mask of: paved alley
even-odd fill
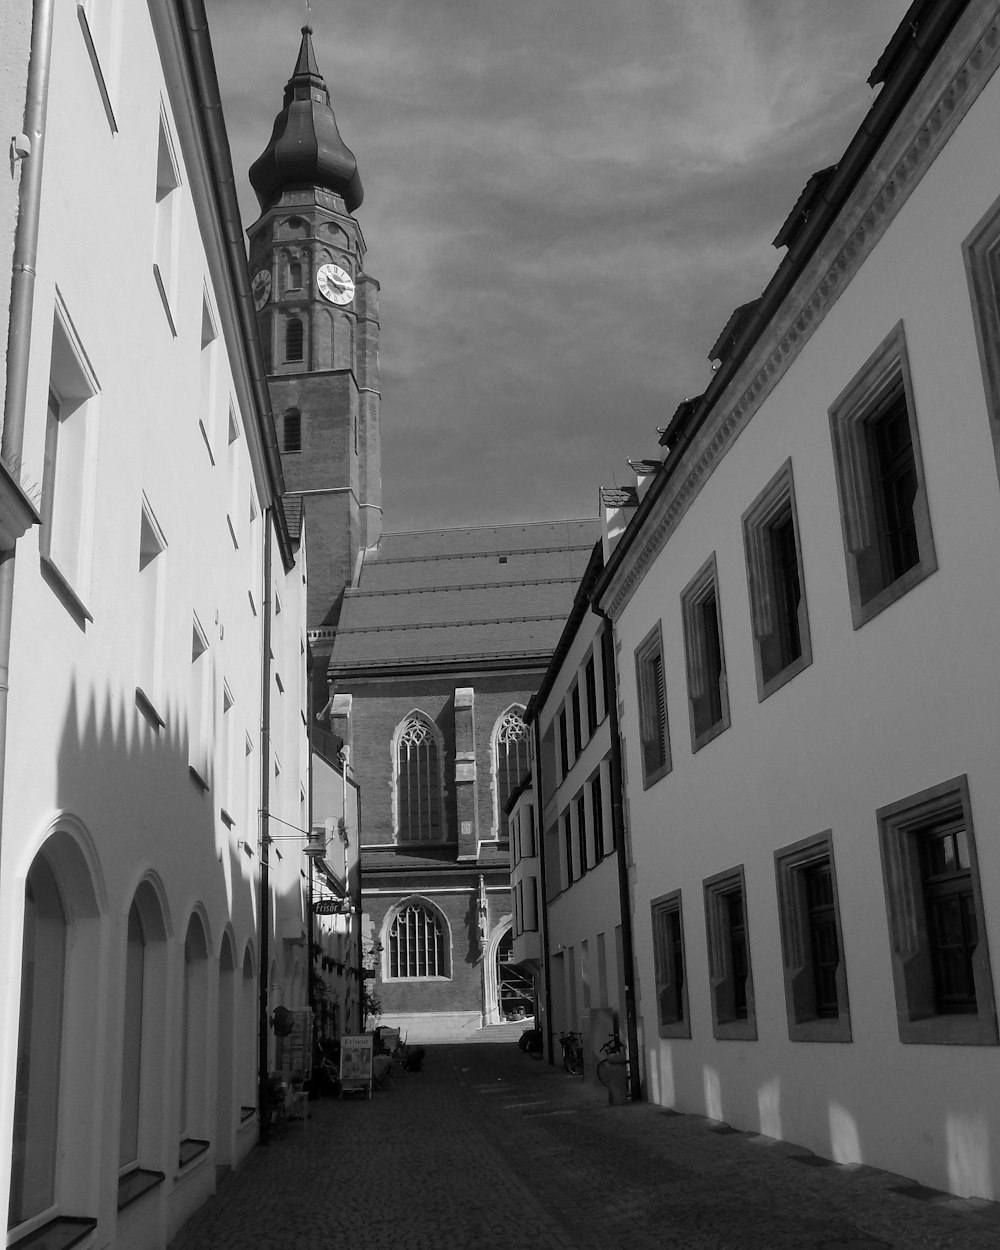
[[[429,1046],[423,1072],[396,1074],[389,1088],[372,1097],[313,1102],[310,1122],[293,1123],[250,1157],[171,1243],[171,1250],[434,1250],[615,1250],[619,1248],[868,1250],[884,1247],[995,1250],[1000,1244],[1000,1205],[955,1200],[872,1168],[834,1166],[799,1148],[644,1104],[609,1108],[604,1091],[523,1055],[513,1043]]]

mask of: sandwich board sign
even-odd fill
[[[357,1090],[364,1090],[371,1098],[372,1081],[373,1038],[371,1034],[343,1036],[340,1040],[340,1094]]]

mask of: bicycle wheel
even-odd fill
[[[579,1076],[583,1075],[584,1067],[582,1055],[577,1052],[572,1052],[564,1048],[563,1059],[565,1069],[570,1075]]]

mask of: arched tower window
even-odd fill
[[[295,407],[286,411],[283,416],[282,429],[282,452],[299,452],[302,448],[302,423],[300,411]]]
[[[289,261],[288,268],[287,285],[289,289],[300,289],[302,285],[302,265],[299,260],[293,259]]]
[[[508,838],[508,822],[504,810],[510,796],[530,767],[528,727],[519,708],[511,708],[500,718],[495,733],[494,762],[494,789],[497,805],[497,824],[498,836],[502,839]]]
[[[302,320],[298,317],[291,317],[286,321],[285,332],[285,362],[295,362],[303,360],[304,336],[304,329]]]
[[[411,901],[400,908],[392,918],[388,932],[388,974],[389,978],[408,979],[449,976],[448,946],[446,927],[440,915],[429,906],[419,901]]]
[[[439,841],[443,836],[440,768],[438,743],[433,730],[427,721],[417,714],[407,719],[398,737],[396,751],[398,836],[400,841]]]

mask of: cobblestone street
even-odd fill
[[[934,1247],[993,1250],[1000,1244],[1000,1205],[950,1199],[873,1168],[830,1165],[801,1149],[645,1104],[609,1108],[604,1091],[531,1059],[510,1043],[429,1046],[422,1073],[400,1073],[369,1101],[356,1097],[315,1101],[310,1122],[293,1122],[232,1175],[171,1244],[171,1250],[518,1250],[672,1247],[685,1250],[773,1248],[840,1250]]]

